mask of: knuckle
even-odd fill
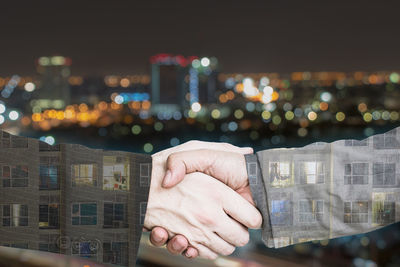
[[[205,225],[210,228],[214,227],[216,224],[215,218],[206,213],[200,212],[195,214],[196,218],[200,224]]]

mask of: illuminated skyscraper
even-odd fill
[[[150,58],[152,74],[151,83],[151,92],[152,106],[154,111],[169,111],[181,109],[187,102],[185,98],[187,91],[187,83],[184,81],[188,71],[187,67],[195,57],[186,58],[180,55],[176,56],[165,54],[159,54]]]
[[[71,59],[60,56],[54,56],[52,57],[40,57],[37,62],[37,70],[40,75],[41,73],[41,84],[34,98],[36,99],[32,106],[43,108],[53,108],[60,109],[64,107],[70,103],[70,87],[68,81],[70,75],[70,71]]]
[[[151,83],[152,95],[152,106],[153,112],[169,112],[175,110],[180,110],[186,107],[190,106],[194,103],[199,103],[203,104],[214,103],[216,99],[217,81],[217,70],[218,64],[216,58],[210,58],[204,57],[200,59],[194,56],[186,58],[182,56],[174,56],[167,54],[159,54],[151,58],[152,70],[152,79]]]

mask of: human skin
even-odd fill
[[[173,188],[164,188],[161,184],[166,173],[168,157],[172,154],[195,149],[197,150],[211,147],[223,151],[227,151],[240,155],[251,153],[252,149],[235,147],[228,144],[212,143],[195,141],[186,143],[182,145],[153,155],[153,172],[145,223],[145,228],[150,229],[156,226],[162,226],[154,229],[165,231],[161,234],[170,238],[175,236],[175,240],[188,242],[189,247],[185,254],[195,251],[202,257],[213,259],[219,254],[228,255],[233,252],[235,246],[242,246],[248,242],[248,232],[246,227],[257,228],[261,225],[261,215],[252,205],[241,196],[221,182],[203,173],[193,173],[187,176],[185,180]],[[157,240],[151,238],[152,243]]]
[[[219,151],[208,149],[201,149],[197,150],[182,151],[169,154],[167,161],[167,174],[163,181],[163,186],[170,189],[184,179],[186,173],[191,173],[196,171],[203,172],[221,181],[231,187],[250,203],[254,204],[248,182],[245,161],[243,154],[237,153],[233,153],[229,151]],[[187,239],[183,236],[177,236],[168,241],[168,236],[164,229],[157,227],[152,230],[151,237],[151,241],[154,245],[159,246],[164,245],[167,241],[167,248],[171,254],[177,254],[183,251],[185,256],[189,258],[194,258],[198,256],[198,251],[189,245]]]

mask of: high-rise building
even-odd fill
[[[41,82],[39,87],[34,94],[33,99],[36,99],[35,105],[31,106],[38,106],[42,108],[54,108],[59,109],[63,108],[70,103],[71,96],[70,95],[70,86],[68,80],[70,76],[70,71],[71,59],[61,56],[55,56],[51,57],[40,57],[37,62],[37,70],[41,77]]]
[[[185,75],[186,77],[188,69],[187,67],[194,58],[193,57],[186,58],[182,56],[175,56],[167,54],[159,54],[150,58],[152,74],[151,81],[151,91],[152,107],[157,110],[161,109],[166,110],[170,109],[175,110],[179,110],[184,106],[186,102],[185,98],[187,89],[186,88]]]
[[[156,113],[162,112],[167,113],[172,111],[181,110],[195,103],[199,103],[203,104],[214,103],[216,99],[218,68],[218,63],[215,57],[210,58],[204,57],[200,59],[194,56],[186,58],[180,55],[176,56],[165,54],[159,54],[150,58],[152,69],[151,87],[152,93],[152,110]]]
[[[0,154],[0,246],[5,246],[38,250],[82,257],[99,262],[121,266],[134,266],[136,260],[134,256],[138,246],[136,237],[140,234],[134,226],[135,222],[144,220],[145,210],[137,210],[135,188],[149,186],[150,176],[150,165],[141,161],[135,154],[124,152],[115,152],[90,149],[80,145],[59,145],[51,146],[46,143],[24,137],[13,136],[0,130],[0,148],[6,152]]]

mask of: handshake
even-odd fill
[[[241,148],[225,143],[213,143],[197,141],[191,141],[184,144],[160,152],[152,156],[153,163],[151,184],[144,226],[145,230],[151,231],[150,241],[157,246],[161,246],[167,243],[167,248],[171,254],[182,254],[189,258],[201,257],[215,260],[218,254],[229,255],[234,251],[236,246],[245,246],[249,240],[248,228],[260,228],[262,223],[262,216],[256,208],[251,193],[246,168],[244,154],[254,153],[251,148]]]

